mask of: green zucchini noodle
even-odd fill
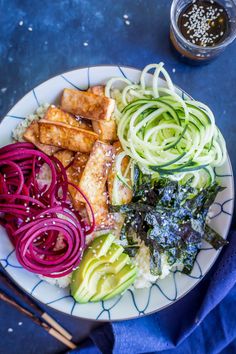
[[[204,104],[189,98],[183,99],[177,92],[168,73],[164,68],[164,64],[151,64],[145,67],[141,74],[139,85],[125,78],[112,78],[107,82],[105,90],[106,96],[114,98],[116,103],[114,114],[118,127],[117,133],[124,151],[117,158],[117,164],[118,178],[123,184],[127,184],[126,179],[121,172],[121,163],[123,158],[128,155],[131,159],[130,168],[136,163],[145,172],[151,174],[157,174],[183,183],[190,179],[192,185],[199,188],[211,184],[215,179],[213,167],[221,166],[225,161],[227,156],[224,138],[215,124],[215,119],[211,110]],[[154,69],[151,85],[147,85],[147,73]],[[122,89],[117,88],[118,83],[123,85]],[[164,77],[165,82],[160,80],[160,74]]]

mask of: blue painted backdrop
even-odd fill
[[[218,124],[226,139],[229,153],[236,173],[236,155],[235,151],[236,135],[236,43],[232,44],[217,60],[206,66],[194,67],[180,63],[171,51],[169,44],[169,22],[170,0],[120,0],[116,1],[102,0],[0,0],[0,116],[3,117],[12,106],[28,91],[46,79],[62,72],[81,66],[100,64],[118,64],[129,65],[141,68],[149,63],[154,62],[164,61],[176,84],[188,91],[195,98],[201,100],[210,106],[214,111]],[[54,353],[66,350],[63,346],[6,305],[0,303],[0,353]],[[75,335],[76,339],[82,339],[94,323],[72,319],[52,311]]]

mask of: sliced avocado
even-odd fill
[[[93,301],[97,301],[101,300],[110,294],[111,292],[117,294],[119,293],[119,290],[115,290],[121,287],[122,289],[121,291],[125,290],[131,283],[129,283],[129,279],[133,277],[136,277],[137,269],[133,265],[129,263],[124,266],[120,271],[116,273],[112,272],[112,271],[104,275],[100,280],[97,287],[97,291],[95,295],[89,300]]]
[[[87,281],[87,291],[86,293],[82,292],[81,294],[77,293],[77,298],[79,294],[79,298],[84,302],[82,303],[87,302],[91,299],[93,301],[91,298],[97,293],[98,284],[100,280],[100,279],[105,280],[107,276],[107,274],[117,274],[126,264],[127,260],[129,260],[129,255],[128,258],[124,257],[125,262],[121,260],[121,264],[118,259],[112,263],[107,262],[97,266],[90,275],[88,280]],[[113,289],[115,285],[112,285],[114,286],[110,288],[110,292],[112,288]]]
[[[81,262],[79,266],[72,274],[71,286],[71,290],[72,296],[74,296],[78,290],[78,287],[82,282],[84,278],[91,263],[96,259],[98,259],[106,254],[113,242],[115,238],[115,236],[109,233],[98,237],[92,242],[91,246],[89,246],[86,250],[84,254]]]
[[[76,280],[82,284],[82,282],[87,282],[90,275],[95,267],[99,266],[101,264],[111,262],[111,263],[115,261],[122,253],[124,249],[123,247],[117,244],[113,243],[112,243],[107,253],[103,256],[98,258],[93,256],[89,259],[89,267],[85,266],[84,265],[83,263],[87,261],[87,257],[82,259],[80,266],[76,269],[74,273],[76,273],[77,277]],[[86,269],[86,272],[83,270]]]
[[[107,300],[117,295],[122,293],[129,288],[130,285],[135,281],[137,274],[135,273],[134,275],[125,282],[116,288],[111,292],[109,294],[102,298],[102,300]]]
[[[79,267],[73,272],[71,284],[71,293],[77,302],[86,303],[89,301],[97,301],[110,298],[126,290],[135,279],[137,274],[137,268],[130,263],[130,258],[127,254],[123,253],[123,247],[113,242],[116,237],[111,234],[107,234],[99,237],[94,240],[89,248],[85,252]]]
[[[125,267],[121,269],[121,271],[115,275],[116,281],[117,279],[117,283],[116,287],[114,287],[110,293],[105,296],[104,296],[102,300],[107,300],[113,297],[114,296],[119,294],[127,289],[134,281],[137,275],[137,267],[130,263],[125,265]]]
[[[95,269],[104,264],[109,264],[115,261],[121,255],[123,251],[123,247],[117,244],[112,243],[109,248],[106,254],[99,258],[95,257],[94,253],[90,254],[89,263],[89,267],[88,267],[82,263],[87,262],[87,255],[82,260],[79,268],[78,268],[73,272],[71,284],[71,292],[75,299],[81,300],[88,291],[88,284],[90,284],[90,279],[91,275]],[[86,272],[83,270],[86,269]]]
[[[98,301],[108,294],[113,289],[117,286],[117,280],[115,276],[129,261],[129,256],[126,254],[122,253],[116,261],[106,269],[106,271],[100,279],[97,285],[96,292],[94,296],[89,300],[91,301]]]
[[[78,268],[81,269],[82,274],[86,273],[87,268],[89,267],[90,261],[91,261],[95,258],[99,258],[105,255],[109,249],[115,238],[115,236],[110,233],[95,238],[91,245],[87,248],[83,256],[83,258]]]

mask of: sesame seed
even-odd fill
[[[125,23],[128,27],[130,25],[130,21],[128,20],[126,20]]]
[[[33,29],[30,25],[28,28],[28,31],[33,31]]]
[[[83,45],[85,47],[89,46],[88,45],[88,42],[84,42]]]
[[[224,10],[217,7],[211,6],[205,6],[192,2],[192,4],[187,11],[187,13],[182,14],[183,21],[183,25],[182,23],[183,28],[186,28],[185,33],[188,35],[187,38],[191,43],[204,46],[211,45],[215,43],[213,42],[219,39],[219,35],[215,34],[215,25],[219,26],[222,19],[221,14]],[[220,36],[223,36],[224,32],[220,31]],[[211,3],[214,4],[214,1]],[[213,31],[213,33],[210,32]]]
[[[24,23],[22,19],[20,22],[19,20],[19,26],[23,26]]]

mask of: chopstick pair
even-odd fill
[[[28,317],[38,325],[40,326],[50,334],[60,341],[68,347],[72,349],[76,349],[76,345],[71,341],[72,335],[66,330],[48,314],[41,309],[38,304],[34,302],[15,285],[5,274],[0,271],[0,281],[7,287],[11,289],[16,296],[20,298],[34,310],[37,316],[32,312],[28,310],[2,291],[0,291],[0,299],[6,302]]]
[[[18,304],[15,300],[12,299],[2,291],[0,291],[0,299],[14,307],[20,312],[28,317],[35,323],[41,327],[45,330],[51,335],[68,347],[72,349],[76,349],[76,345],[73,342],[69,340],[56,330],[45,322],[38,318],[31,312],[26,309],[22,306]]]

